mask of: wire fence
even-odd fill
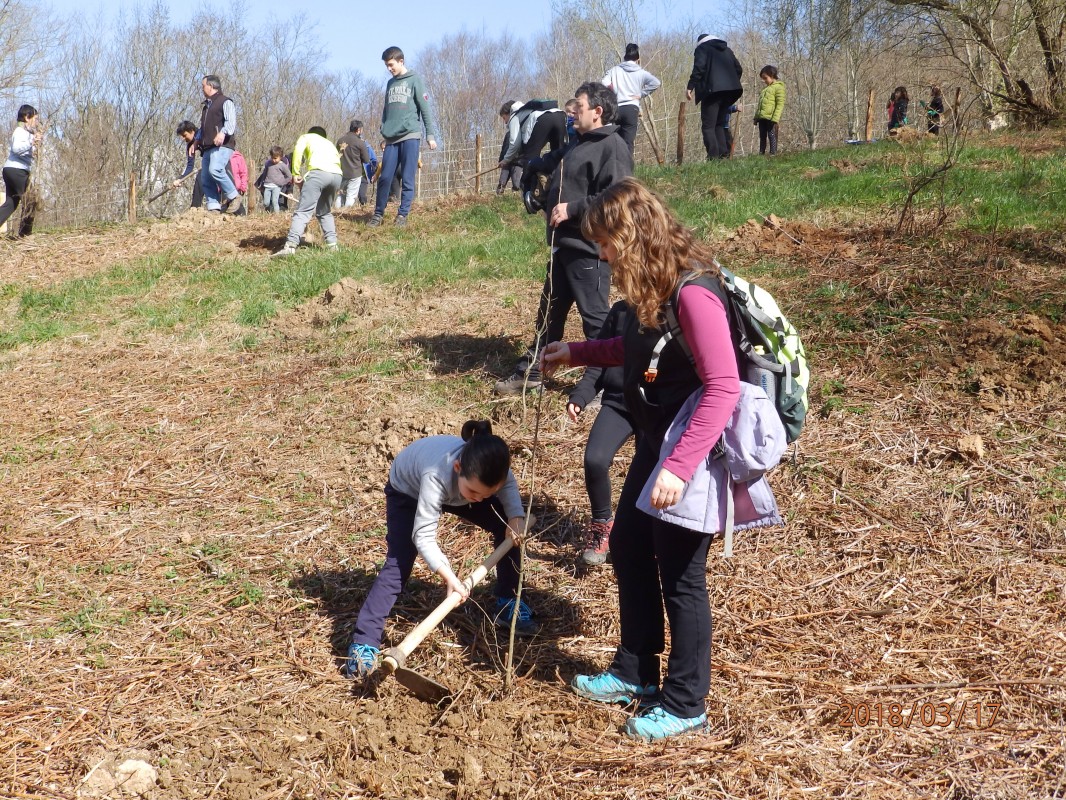
[[[167,187],[165,182],[157,181],[151,186],[137,187],[133,181],[120,176],[111,182],[78,192],[56,191],[55,187],[32,187],[23,204],[7,225],[9,233],[22,233],[176,215],[189,208],[192,181],[149,204],[149,197]],[[452,146],[433,151],[423,147],[416,188],[418,199],[427,200],[458,194],[487,194],[495,191],[499,174],[494,168],[501,141],[499,137],[483,137],[479,147],[474,141],[464,146]],[[701,161],[705,158],[698,107],[687,102],[674,113],[645,114],[642,118],[635,145],[634,160],[637,165],[673,164]],[[734,157],[744,157],[758,152],[758,134],[747,115],[735,114],[732,120],[735,143]],[[781,138],[781,150],[807,149],[798,129],[786,129]]]

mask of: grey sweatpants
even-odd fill
[[[336,230],[332,210],[332,205],[341,183],[342,175],[312,169],[305,177],[298,205],[293,214],[287,238],[287,245],[297,246],[312,216],[317,217],[326,243],[331,244],[337,241]]]

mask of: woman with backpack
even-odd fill
[[[619,594],[621,639],[609,668],[596,675],[577,675],[570,685],[579,696],[606,703],[641,703],[643,710],[626,721],[622,731],[631,738],[651,741],[707,728],[706,702],[710,681],[711,617],[706,580],[706,563],[711,536],[650,516],[637,508],[645,496],[654,509],[668,509],[681,503],[687,482],[698,472],[723,433],[740,396],[738,370],[719,272],[713,257],[671,213],[660,198],[636,180],[628,177],[603,191],[584,214],[582,231],[611,265],[614,284],[632,310],[621,336],[570,344],[555,342],[546,347],[542,361],[545,375],[566,364],[608,367],[622,365],[624,399],[638,436],[637,449],[622,490],[609,543]],[[675,313],[693,360],[677,345],[661,347],[666,309],[679,285]],[[668,430],[688,399],[702,388],[687,428],[668,454],[662,453]],[[660,687],[660,655],[665,648],[665,620],[669,620],[671,647],[666,676]],[[698,276],[683,281],[694,268]]]

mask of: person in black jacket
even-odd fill
[[[617,182],[633,174],[633,158],[613,121],[617,108],[614,92],[599,82],[588,82],[580,86],[575,93],[577,104],[575,119],[579,142],[571,147],[566,145],[528,163],[523,178],[523,186],[531,186],[539,174],[551,175],[546,195],[547,239],[552,251],[537,318],[535,340],[517,363],[511,376],[494,384],[496,393],[503,395],[522,394],[526,388],[538,388],[541,382],[536,356],[547,342],[561,340],[570,309],[576,302],[586,338],[591,339],[600,331],[609,309],[610,265],[600,258],[598,247],[582,235],[581,224],[585,211],[598,195]]]
[[[587,367],[581,380],[571,392],[567,408],[570,419],[575,421],[594,399],[602,391],[600,410],[590,431],[584,455],[584,469],[586,488],[590,502],[592,519],[579,560],[584,566],[597,566],[605,564],[609,547],[609,537],[613,524],[610,468],[615,456],[624,443],[634,434],[633,420],[626,408],[623,390],[623,367]],[[622,335],[630,312],[627,303],[619,300],[611,309],[597,338],[608,339]]]
[[[722,38],[713,35],[701,34],[694,52],[694,62],[687,88],[687,96],[701,106],[701,128],[708,161],[729,155],[729,149],[726,128],[730,108],[739,100],[743,93],[741,81],[743,68],[733,52]]]

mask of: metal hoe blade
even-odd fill
[[[409,690],[417,697],[422,700],[437,705],[451,698],[453,694],[449,688],[408,668],[401,667],[395,670],[395,677],[398,682]]]

